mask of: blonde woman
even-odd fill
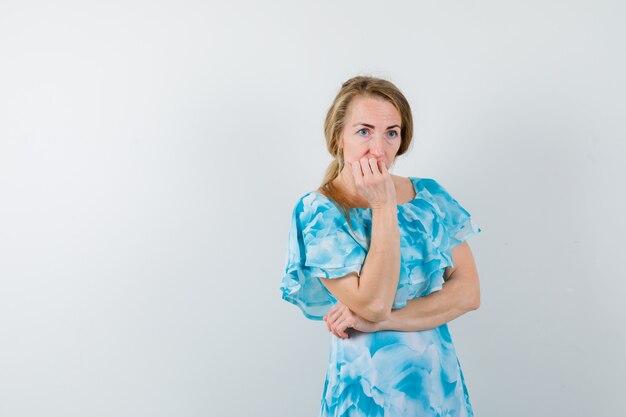
[[[480,306],[480,295],[477,269],[466,239],[481,230],[472,224],[469,213],[434,179],[396,176],[389,172],[396,158],[407,151],[412,140],[413,126],[410,106],[401,91],[389,81],[373,77],[357,76],[344,83],[327,113],[325,129],[328,150],[334,158],[319,189],[305,194],[295,203],[290,230],[286,270],[281,286],[283,299],[297,305],[308,319],[325,321],[332,336],[328,368],[322,394],[320,416],[472,416],[473,412],[460,364],[446,323]]]

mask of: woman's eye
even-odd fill
[[[399,134],[395,131],[389,131],[388,134],[391,138],[396,138],[398,135]]]
[[[362,132],[366,132],[364,133],[367,134],[368,130],[364,128],[365,129],[361,129],[356,133],[360,135],[360,136],[364,136],[365,135],[360,133]]]

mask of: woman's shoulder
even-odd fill
[[[408,177],[399,176],[391,174],[392,178],[397,191],[401,193],[407,192],[405,193],[410,194],[414,187],[414,183],[417,178],[408,176]]]
[[[301,196],[296,203],[292,213],[292,224],[298,226],[305,234],[316,233],[328,234],[336,233],[336,231],[344,228],[346,222],[345,218],[339,208],[335,205],[333,201],[321,194],[316,192],[310,191]]]
[[[447,189],[437,180],[433,178],[427,177],[423,177],[419,178],[413,178],[416,190],[419,192],[425,191],[434,196],[435,195],[448,194]]]
[[[332,199],[328,197],[318,189],[316,190],[308,191],[301,195],[297,200],[294,207],[294,213],[297,213],[301,217],[308,218],[312,218],[324,212],[325,217],[329,215],[329,211],[332,215],[337,208]]]

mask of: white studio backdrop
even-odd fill
[[[322,129],[325,113],[343,80],[364,73],[389,79],[404,92],[412,105],[416,126],[413,148],[391,170],[397,175],[436,178],[466,207],[483,232],[469,240],[480,271],[482,307],[449,324],[477,416],[619,416],[626,371],[622,260],[626,231],[624,212],[626,74],[626,6],[618,1],[451,1],[383,2],[352,1],[305,2],[217,2],[195,1],[53,2],[1,1],[0,16],[0,417],[147,416],[315,416],[318,412],[330,341],[324,322],[312,322],[280,297],[291,209],[301,195],[318,187],[328,161]]]

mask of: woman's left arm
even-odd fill
[[[480,305],[480,292],[478,275],[476,266],[469,244],[465,241],[452,248],[451,252],[454,268],[446,268],[444,275],[445,283],[441,289],[426,296],[407,301],[406,306],[400,309],[393,310],[389,319],[375,324],[375,330],[419,331],[435,328],[456,318],[470,311],[478,309]]]
[[[349,327],[353,327],[357,330],[367,332],[386,330],[407,331],[418,331],[432,329],[442,325],[470,311],[475,310],[480,307],[480,292],[478,275],[476,266],[469,244],[465,241],[452,248],[451,254],[454,267],[445,269],[444,276],[445,283],[441,289],[428,295],[414,299],[408,301],[405,307],[391,311],[389,319],[374,323],[365,320],[339,305],[334,307],[324,319],[328,322],[328,329],[340,337],[345,337],[346,333],[340,328],[335,330],[336,326],[343,327],[347,321]],[[340,315],[345,318],[348,314],[353,315],[353,320],[339,320]]]

